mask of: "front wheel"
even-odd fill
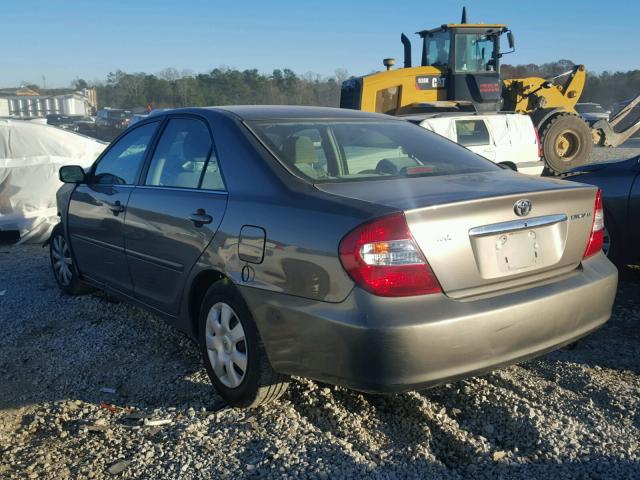
[[[50,260],[55,280],[59,288],[65,293],[71,295],[82,295],[90,292],[94,289],[80,280],[78,272],[73,262],[73,258],[61,224],[58,224],[53,230],[49,240]]]
[[[588,163],[593,147],[593,142],[590,128],[585,121],[576,115],[570,114],[560,114],[547,121],[541,130],[542,149],[546,165],[554,174],[562,174],[573,168],[581,166]]]
[[[216,390],[229,405],[242,408],[254,407],[275,401],[283,395],[288,387],[288,377],[275,372],[270,364],[252,316],[246,304],[235,287],[221,281],[213,285],[206,294],[200,311],[199,326],[199,338],[202,357],[209,377]]]

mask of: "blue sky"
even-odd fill
[[[0,42],[3,46],[0,87],[15,86],[22,82],[42,84],[43,74],[48,87],[67,86],[76,76],[91,81],[105,79],[108,72],[115,70],[157,72],[166,67],[203,72],[222,65],[241,69],[256,68],[262,72],[270,72],[275,68],[289,68],[298,73],[312,72],[331,76],[338,67],[354,74],[364,74],[381,68],[381,58],[391,56],[401,60],[400,32],[406,32],[414,42],[414,59],[419,50],[415,31],[459,20],[462,4],[467,5],[470,21],[509,23],[516,37],[516,53],[504,58],[505,63],[542,63],[563,58],[586,64],[591,71],[640,69],[640,37],[636,35],[640,13],[640,2],[576,0],[523,2],[509,1],[389,1],[369,0],[365,2],[340,0],[282,1],[112,0],[108,1],[52,0],[4,1],[1,10]]]

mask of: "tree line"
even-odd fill
[[[255,69],[239,70],[231,68],[220,67],[205,73],[180,72],[172,68],[168,68],[156,74],[142,73],[128,73],[119,70],[108,75],[106,81],[91,85],[81,79],[75,80],[73,86],[77,88],[95,86],[100,107],[108,106],[118,108],[143,109],[149,104],[154,108],[241,104],[279,104],[339,106],[341,82],[350,77],[345,70],[337,70],[334,76],[326,77],[311,73],[300,75],[289,69],[277,69],[270,73],[260,73]],[[640,69],[624,72],[588,73],[585,89],[580,101],[600,103],[607,108],[618,102],[636,96],[640,91]],[[553,77],[570,70],[575,64],[569,60],[541,64],[511,65],[506,64],[501,67],[502,78],[520,78],[528,76]]]
[[[330,78],[311,73],[299,75],[288,69],[277,69],[269,74],[260,73],[255,69],[240,70],[221,67],[206,73],[193,74],[189,72],[179,72],[171,67],[156,74],[118,72],[110,73],[105,82],[96,85],[99,107],[134,108],[150,105],[155,108],[244,104],[279,104],[339,106],[340,84],[349,76],[345,71],[339,70]],[[73,86],[77,88],[88,86],[84,80],[76,80]]]

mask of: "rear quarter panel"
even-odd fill
[[[393,212],[394,209],[318,191],[315,187],[293,176],[281,166],[237,119],[217,115],[210,117],[217,153],[227,189],[229,193],[226,212],[217,233],[192,270],[185,288],[189,290],[192,283],[203,271],[214,270],[221,272],[237,285],[328,302],[340,302],[348,296],[354,284],[342,267],[338,254],[339,243],[343,236],[356,226],[370,218]],[[260,263],[250,263],[240,259],[238,253],[239,236],[243,226],[261,227],[266,233],[264,260]],[[189,308],[187,291],[183,297],[182,320],[187,321]]]

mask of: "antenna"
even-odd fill
[[[462,12],[461,23],[462,24],[466,24],[467,22],[467,17],[466,6],[463,6]]]

